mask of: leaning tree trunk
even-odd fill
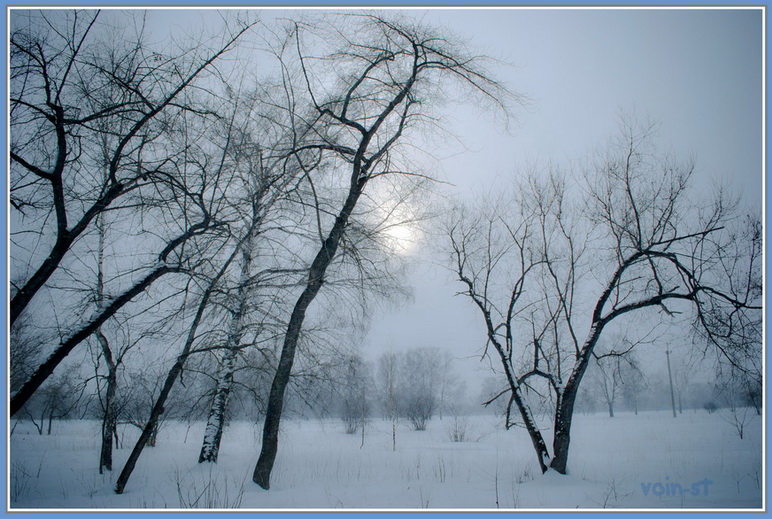
[[[209,302],[211,295],[220,279],[224,274],[235,257],[241,245],[239,244],[217,274],[212,280],[203,294],[187,336],[186,341],[179,356],[169,371],[164,384],[153,406],[149,419],[124,466],[116,483],[115,493],[122,494],[129,479],[144,448],[150,441],[150,446],[155,445],[155,438],[159,419],[164,411],[164,406],[168,397],[188,358],[192,353],[192,347],[196,337],[198,328]]]
[[[235,369],[236,351],[232,348],[226,348],[224,352],[214,396],[207,423],[198,462],[217,462],[220,444],[224,428],[224,422]]]
[[[10,403],[10,415],[14,416],[52,373],[57,366],[63,361],[76,346],[93,334],[96,330],[125,305],[148,288],[158,279],[167,273],[176,272],[176,268],[161,264],[148,273],[145,277],[119,296],[113,299],[106,307],[74,333],[62,342],[40,366],[11,398]]]
[[[596,318],[582,347],[573,370],[559,398],[556,408],[554,422],[553,459],[549,467],[561,474],[566,474],[570,440],[570,433],[575,404],[580,383],[589,365],[590,357],[604,327],[605,323]]]
[[[242,262],[237,297],[236,308],[231,318],[230,327],[227,342],[220,365],[219,373],[198,462],[216,462],[218,457],[220,445],[224,427],[224,422],[233,381],[236,362],[236,354],[244,329],[244,320],[249,292],[250,270],[252,259],[252,247],[253,229],[249,229],[248,235],[242,247]]]
[[[548,449],[541,433],[535,422],[531,409],[525,402],[521,393],[519,385],[512,385],[512,398],[516,405],[524,422],[525,426],[537,455],[538,460],[542,473],[547,471],[550,460]]]
[[[270,390],[264,425],[261,452],[253,474],[253,481],[265,490],[270,488],[270,476],[278,450],[278,436],[285,391],[289,381],[297,345],[307,310],[322,287],[325,273],[335,255],[351,214],[365,186],[368,179],[361,166],[361,158],[357,158],[354,165],[354,173],[347,198],[327,238],[323,243],[311,266],[305,288],[296,303],[289,322],[282,349],[278,366]]]
[[[163,387],[151,411],[150,416],[125,465],[120,474],[116,483],[115,492],[118,494],[122,494],[127,483],[145,446],[155,446],[159,419],[164,410],[165,403],[190,353],[189,349],[178,356],[177,360],[170,370],[168,374]]]

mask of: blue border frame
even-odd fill
[[[176,0],[161,1],[145,0],[139,2],[82,0],[65,4],[56,0],[20,0],[12,1],[0,0],[4,9],[4,36],[8,32],[8,7],[69,6],[114,6],[137,7],[188,6],[193,8],[205,6],[230,7],[322,7],[326,6],[379,7],[467,6],[474,7],[492,6],[555,7],[579,8],[584,7],[621,7],[732,6],[767,7],[768,3],[755,1],[737,3],[717,0],[668,2],[661,0],[642,2],[611,2],[604,0],[586,2],[566,0],[551,2],[523,2],[504,0],[486,0],[482,2],[451,0],[425,0],[421,1],[399,0],[301,0],[288,2],[257,0],[228,0],[220,6],[214,1],[190,0],[186,1]],[[456,512],[439,512],[430,510],[425,513],[373,512],[341,512],[331,511],[309,512],[193,512],[196,516],[223,517],[236,513],[256,513],[263,517],[296,518],[319,515],[342,514],[346,517],[363,517],[373,515],[381,517],[408,517],[413,518],[442,515],[451,515],[455,517],[478,517],[491,514],[524,517],[558,517],[597,513],[584,511],[570,512]],[[3,344],[7,343],[8,288],[7,269],[8,245],[7,240],[2,240],[2,263],[5,290],[2,305],[3,313],[6,317],[2,331]],[[603,513],[602,518],[615,518],[633,514],[637,517],[655,518],[674,517],[685,514],[680,512],[662,513],[647,512]],[[3,143],[7,143],[7,79],[5,75],[2,83],[3,105],[3,124],[0,133]],[[168,512],[119,512],[120,517],[160,517],[169,516]],[[26,517],[49,517],[77,512],[23,513],[17,512],[10,514],[3,510],[2,515],[22,515]],[[6,195],[2,200],[2,222],[6,238],[9,232],[7,218]],[[3,452],[4,468],[2,477],[5,501],[7,457],[5,448]],[[733,517],[743,511],[710,513],[711,517]],[[2,380],[3,393],[7,395],[7,368],[3,355],[4,376]],[[108,517],[116,512],[87,512],[87,517]],[[7,71],[7,41],[4,46],[2,59],[3,71]],[[7,170],[0,181],[4,193],[8,193]],[[769,189],[766,185],[764,195],[765,207]],[[6,434],[6,420],[2,420],[2,430]],[[766,129],[767,114],[765,110],[763,127]],[[4,409],[6,417],[8,412],[7,398]],[[767,221],[765,218],[765,254]],[[769,48],[765,34],[764,48]],[[754,515],[770,515],[768,511]]]

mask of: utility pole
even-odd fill
[[[674,393],[673,381],[670,361],[669,354],[669,346],[666,350],[667,364],[669,380],[670,388],[670,393],[673,416],[675,418],[677,417]]]

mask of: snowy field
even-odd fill
[[[525,430],[505,430],[494,416],[468,417],[465,442],[449,441],[454,418],[432,419],[426,432],[416,432],[402,424],[397,431],[397,452],[392,452],[390,423],[375,419],[367,425],[363,448],[361,435],[346,435],[341,421],[285,420],[271,490],[265,492],[251,482],[251,473],[258,455],[260,426],[236,422],[226,429],[218,464],[196,464],[204,424],[169,423],[160,433],[157,447],[146,449],[123,495],[113,494],[114,481],[137,435],[136,429],[126,429],[122,447],[115,453],[115,473],[101,476],[97,473],[99,423],[83,421],[55,422],[52,436],[39,436],[31,424],[19,423],[10,439],[9,495],[10,509],[49,508],[177,509],[184,508],[308,509],[363,508],[437,509],[714,508],[761,508],[763,487],[762,419],[754,414],[742,440],[720,412],[687,411],[675,420],[669,412],[621,413],[612,419],[601,414],[575,416],[568,475],[540,474]],[[682,496],[678,486],[690,490]]]

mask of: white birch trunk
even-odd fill
[[[226,413],[236,365],[236,355],[244,330],[244,320],[249,292],[250,266],[252,258],[252,235],[250,235],[242,250],[242,262],[237,296],[236,307],[231,317],[230,328],[227,341],[220,364],[220,368],[212,404],[209,415],[198,462],[217,462],[221,440],[224,428],[225,413]]]

